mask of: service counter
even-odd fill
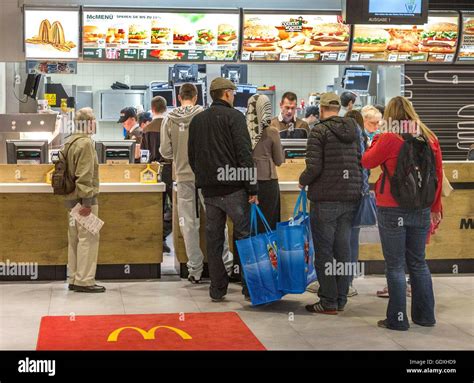
[[[97,275],[97,279],[112,278],[122,279],[133,278],[159,278],[163,256],[162,251],[163,230],[162,197],[166,186],[162,183],[146,184],[140,182],[140,172],[145,169],[145,165],[100,165],[99,216],[105,223],[101,231]],[[0,165],[0,262],[37,262],[39,266],[39,279],[65,279],[67,259],[67,233],[68,215],[64,206],[63,197],[54,195],[50,184],[46,184],[46,173],[52,169],[52,165]],[[0,279],[22,279],[18,278],[0,276]]]
[[[457,162],[447,161],[443,163],[446,176],[455,189],[449,197],[443,197],[444,218],[436,234],[431,236],[431,240],[427,247],[427,256],[432,272],[452,273],[457,272],[461,273],[474,272],[474,162]],[[292,215],[296,200],[299,193],[298,182],[299,176],[305,167],[304,160],[292,160],[277,168],[281,194],[281,216],[283,220],[287,219]],[[376,228],[362,229],[359,259],[365,263],[365,273],[384,273],[384,265],[382,252]],[[174,244],[178,263],[182,275],[186,275],[185,266],[187,259],[175,212],[173,222]],[[201,214],[201,247],[205,255],[205,247],[204,214]],[[381,172],[378,168],[371,171],[370,181],[372,189]]]

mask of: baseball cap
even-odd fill
[[[139,114],[138,118],[138,122],[141,126],[142,123],[148,122],[153,120],[153,118],[150,112],[144,112],[140,114]]]
[[[233,82],[225,78],[221,77],[216,77],[218,78],[213,79],[210,86],[210,91],[212,91],[222,89],[229,89],[236,90],[237,88]]]
[[[132,107],[126,107],[120,111],[120,117],[118,121],[116,122],[121,123],[122,123],[129,119],[130,118],[137,118],[137,112],[136,108]]]
[[[320,106],[328,107],[329,106],[341,106],[341,102],[340,98],[336,93],[332,92],[328,92],[321,95],[320,100]]]

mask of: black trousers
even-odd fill
[[[266,181],[258,181],[258,193],[259,207],[267,220],[272,230],[276,230],[276,224],[281,221],[280,216],[280,192],[278,179],[274,179]],[[261,233],[265,232],[265,228],[261,220],[258,220],[258,232]]]
[[[172,164],[164,164],[162,168],[161,175],[161,180],[165,183],[166,187],[166,191],[163,195],[163,215],[164,217],[167,209],[167,198],[169,201],[169,209],[172,213],[172,192],[173,188],[172,171]],[[172,229],[172,224],[171,219],[167,220],[164,220],[163,231],[163,240],[171,233]],[[172,217],[172,214],[168,215]]]
[[[222,255],[225,236],[225,227],[227,216],[229,216],[233,223],[234,241],[248,237],[250,233],[250,206],[246,191],[243,189],[228,195],[213,197],[205,197],[206,213],[206,228],[207,250],[209,273],[211,281],[210,292],[211,298],[218,299],[226,295],[229,281],[229,277],[225,268]],[[248,296],[248,290],[243,277],[242,280],[242,293]],[[235,245],[234,257],[238,260],[238,256]]]

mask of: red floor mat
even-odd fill
[[[73,317],[65,316],[47,316],[42,318],[37,345],[37,350],[265,350],[265,348],[236,313],[232,312],[218,313],[157,314],[129,315],[114,315],[80,316]]]

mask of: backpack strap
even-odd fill
[[[386,163],[382,163],[381,165],[383,172],[382,179],[381,183],[380,194],[383,194],[384,192],[386,177],[388,177],[390,181],[390,176],[388,172],[388,170],[385,164]]]
[[[67,159],[67,155],[70,149],[71,145],[80,139],[86,137],[77,137],[69,143],[66,151],[64,152],[66,153],[62,153],[64,159]],[[67,164],[66,165],[67,167]]]

